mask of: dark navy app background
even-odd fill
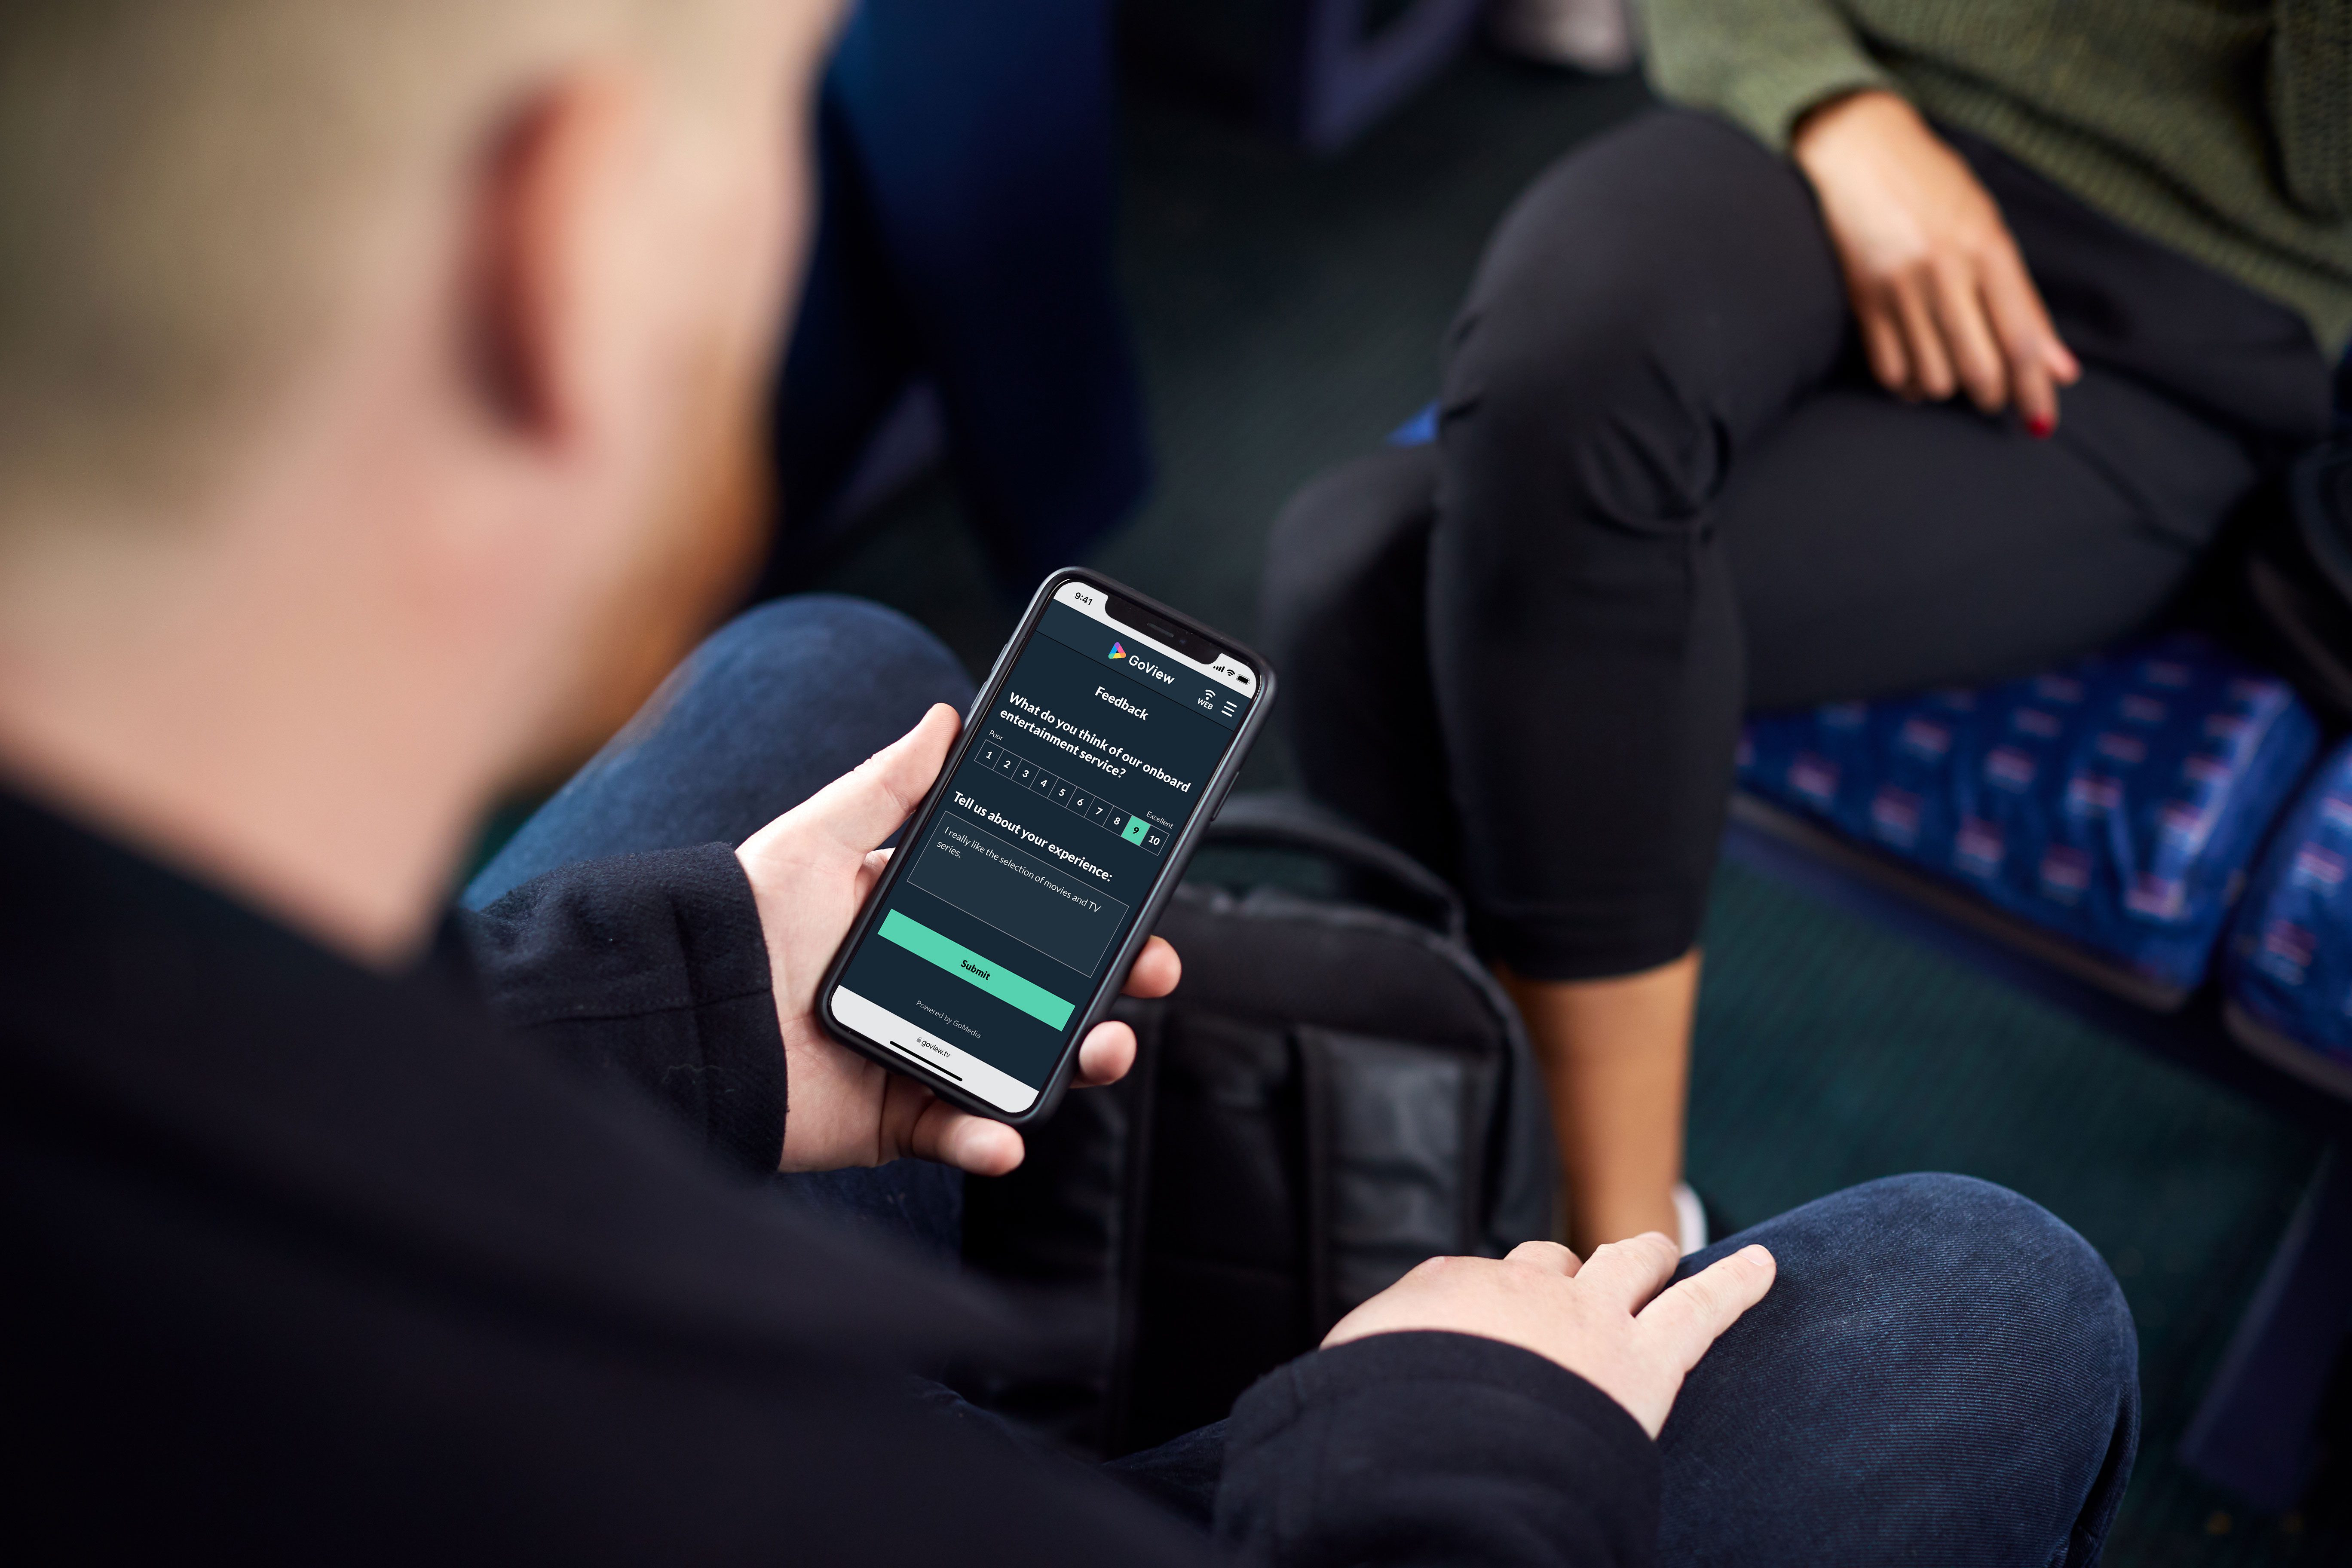
[[[993,705],[974,720],[975,742],[925,830],[901,845],[908,864],[839,985],[1028,1087],[1041,1089],[1162,868],[1171,845],[1200,804],[1251,700],[1148,646],[1132,633],[1052,603]],[[934,1047],[926,1063],[953,1078],[987,1075]],[[859,1027],[836,993],[835,1015]]]

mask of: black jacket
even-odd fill
[[[908,1396],[908,1368],[1016,1332],[1009,1309],[981,1289],[799,1222],[749,1178],[778,1158],[787,1093],[754,904],[730,852],[716,846],[578,868],[541,879],[483,917],[456,917],[435,961],[392,979],[347,963],[236,902],[20,801],[0,796],[0,1401],[13,1433],[1,1526],[13,1561],[158,1559],[158,1552],[247,1563],[1143,1563],[1213,1558],[1200,1536],[1083,1468],[987,1438]],[[1240,1402],[1229,1432],[1218,1535],[1255,1558],[1302,1563],[1647,1562],[1654,1550],[1657,1458],[1632,1418],[1588,1384],[1525,1351],[1460,1336],[1415,1333],[1365,1342],[1280,1369]],[[636,1084],[673,1112],[669,1125],[612,1079]]]

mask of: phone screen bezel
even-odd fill
[[[918,841],[942,807],[950,784],[980,739],[982,717],[992,710],[1059,592],[1073,582],[1129,602],[1215,647],[1250,669],[1255,689],[1249,708],[1182,828],[1177,834],[1115,955],[1074,1022],[1045,1084],[1028,1109],[1013,1113],[988,1102],[941,1073],[842,1022],[833,1012],[833,997],[852,959],[873,935],[889,895],[915,858],[895,854],[819,983],[815,1010],[818,1022],[833,1038],[893,1071],[915,1079],[942,1100],[975,1114],[1018,1127],[1050,1117],[1069,1085],[1079,1044],[1108,1011],[1207,825],[1213,818],[1263,725],[1276,694],[1276,673],[1261,656],[1219,631],[1110,578],[1085,569],[1064,568],[1045,577],[989,673],[936,780],[899,830],[901,846]]]

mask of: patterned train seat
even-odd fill
[[[2340,1094],[2352,1094],[2352,887],[2347,887],[2347,868],[2352,868],[2352,742],[2346,742],[2328,757],[2263,858],[2232,930],[2222,971],[2231,1031],[2260,1056]]]
[[[2198,985],[2265,835],[2317,749],[2317,725],[2286,684],[2192,635],[2178,635],[2088,658],[2055,672],[1997,686],[1839,704],[1753,719],[1739,748],[1739,781],[1748,792],[1816,820],[2167,990],[2183,994]],[[2329,853],[2352,855],[2352,837]]]

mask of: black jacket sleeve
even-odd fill
[[[712,845],[565,866],[524,884],[480,912],[457,911],[450,933],[492,1012],[506,1028],[593,1072],[624,1080],[680,1117],[723,1160],[757,1173],[773,1173],[781,1155],[787,1094],[786,1072],[763,935],[751,887],[730,847]]]
[[[1534,1353],[1494,1341],[1457,1334],[1417,1332],[1378,1335],[1296,1360],[1260,1381],[1234,1407],[1215,1512],[1217,1538],[1249,1562],[1293,1568],[1454,1563],[1506,1568],[1634,1568],[1656,1561],[1660,1463],[1656,1447],[1626,1410],[1588,1383]]]

